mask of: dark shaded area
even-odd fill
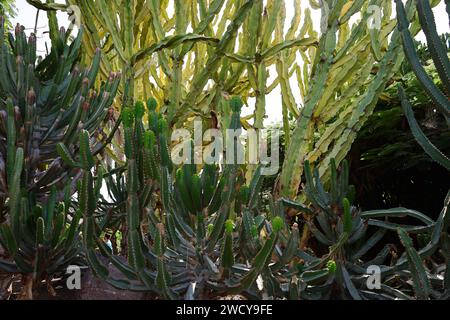
[[[422,129],[432,143],[442,152],[446,155],[450,155],[450,130],[444,118],[436,109],[423,89],[406,59],[400,70],[400,76],[392,80],[393,84],[382,94],[373,114],[364,125],[352,147],[349,157],[351,164],[351,181],[356,187],[358,204],[365,210],[389,208],[402,206],[420,211],[433,218],[437,218],[442,210],[444,200],[450,187],[450,173],[430,158],[423,150],[414,138],[402,109],[398,94],[396,82],[401,82],[406,89],[406,94],[413,107],[415,116]],[[432,62],[430,53],[426,44],[416,42],[416,48],[422,64],[428,74],[437,86],[441,86],[440,79]],[[443,34],[441,40],[450,49],[450,34]]]
[[[450,187],[450,173],[430,158],[417,143],[409,129],[407,121],[403,114],[399,101],[393,100],[381,101],[376,108],[375,112],[363,128],[353,146],[350,154],[351,166],[351,183],[355,185],[357,193],[356,198],[359,205],[365,210],[389,208],[402,206],[420,211],[433,218],[437,218],[442,209],[444,199]],[[423,103],[419,100],[415,107],[415,113],[418,121],[429,138],[444,154],[450,154],[450,132],[444,120],[429,103]],[[416,95],[416,101],[423,97]],[[410,97],[414,95],[410,91]]]

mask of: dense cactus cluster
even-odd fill
[[[195,299],[240,292],[254,298],[265,295],[277,297],[287,296],[290,283],[290,275],[298,272],[299,261],[295,257],[299,239],[298,225],[286,226],[283,211],[277,205],[269,215],[259,212],[257,204],[262,181],[261,170],[257,170],[249,187],[243,185],[243,171],[236,163],[226,164],[222,170],[214,165],[206,165],[199,175],[196,165],[187,163],[174,172],[167,146],[167,121],[154,111],[154,100],[148,102],[150,116],[149,129],[143,130],[142,115],[143,104],[138,102],[133,110],[125,108],[122,114],[124,129],[127,164],[127,177],[126,181],[127,203],[126,208],[119,206],[117,210],[126,210],[128,231],[128,265],[124,265],[108,252],[99,238],[99,221],[94,218],[96,197],[87,200],[81,197],[79,202],[88,203],[84,208],[88,231],[86,241],[89,262],[98,275],[120,289],[145,290],[159,294],[167,298],[178,298]],[[109,278],[107,270],[95,254],[97,246],[111,261],[130,281]],[[242,102],[234,97],[231,102],[233,130],[241,127],[239,119]],[[152,190],[159,190],[161,206],[157,206],[149,195]],[[258,288],[256,280],[261,274],[265,288]],[[84,174],[88,177],[86,181],[93,181],[88,166]],[[272,255],[277,256],[276,264],[272,266]],[[323,273],[328,274],[328,269],[324,268]]]
[[[52,189],[48,201],[42,205],[35,200],[24,197],[18,199],[18,204],[14,204],[9,213],[10,223],[3,223],[0,228],[0,243],[8,255],[9,259],[5,260],[0,259],[0,271],[10,274],[23,274],[22,282],[23,286],[21,297],[29,299],[33,297],[33,290],[41,286],[44,280],[51,294],[55,294],[52,284],[54,275],[64,275],[68,266],[76,264],[84,264],[80,239],[80,221],[81,215],[77,212],[70,212],[71,205],[70,184],[66,190],[64,202],[56,202],[57,193],[56,188]],[[19,170],[23,163],[23,149],[18,149],[15,169]],[[16,175],[14,184],[20,185],[20,181]],[[17,201],[11,197],[10,201]]]
[[[64,4],[27,0],[48,13],[52,51],[44,58],[37,56],[35,34],[26,37],[24,27],[17,26],[13,34],[6,33],[3,17],[0,21],[0,291],[11,284],[11,275],[20,275],[22,283],[20,298],[31,299],[36,289],[44,284],[53,295],[52,281],[72,264],[87,264],[95,276],[119,290],[148,292],[165,299],[207,299],[235,295],[250,299],[378,299],[450,299],[450,192],[436,221],[418,211],[403,208],[363,211],[358,206],[346,156],[356,135],[372,111],[386,83],[397,81],[394,77],[403,60],[402,45],[408,61],[438,111],[449,121],[450,63],[437,33],[429,1],[396,1],[398,20],[391,20],[392,0],[310,2],[313,9],[323,10],[320,36],[313,30],[310,9],[304,10],[305,23],[301,26],[302,9],[298,0],[289,30],[285,33],[286,10],[284,0],[244,0],[174,1],[174,17],[169,16],[169,1],[68,1]],[[195,142],[187,141],[182,166],[172,161],[172,130],[185,126],[197,115],[215,129],[241,132],[249,128],[263,128],[267,94],[279,85],[281,89],[286,158],[273,194],[262,197],[264,165],[245,165],[237,160],[242,141],[237,137],[231,150],[220,151],[221,161],[211,164],[197,164]],[[429,79],[417,56],[412,37],[420,28],[408,28],[416,10],[442,83],[443,91]],[[450,160],[428,140],[414,117],[412,108],[401,86],[399,92],[413,134],[426,153],[445,168],[450,169]],[[77,3],[84,23],[75,38],[58,26],[55,10],[66,10]],[[350,29],[350,19],[357,14],[368,20],[370,6],[378,6],[382,12],[379,29],[362,22]],[[299,109],[292,92],[290,80],[296,74],[304,105]],[[104,234],[118,234],[122,237],[119,255],[114,242],[112,250],[102,238]],[[254,115],[242,118],[243,105],[251,97],[256,98]],[[278,74],[272,85],[267,83],[272,65]],[[371,270],[375,270],[379,283],[371,289]],[[298,119],[291,135],[289,119]],[[297,63],[297,54],[302,55],[303,67]],[[113,275],[111,268],[117,269],[121,276]],[[123,73],[109,72],[121,68]]]
[[[81,257],[81,247],[79,241],[79,216],[73,208],[71,198],[75,191],[81,173],[62,162],[66,155],[79,155],[78,135],[82,129],[94,134],[99,133],[99,128],[107,118],[109,108],[113,102],[120,78],[113,73],[97,93],[94,89],[101,57],[98,51],[91,67],[83,71],[79,66],[82,30],[71,44],[67,44],[69,34],[62,28],[58,35],[58,45],[53,47],[51,53],[43,59],[36,54],[36,36],[32,33],[27,40],[23,26],[17,25],[14,35],[5,33],[3,19],[0,25],[0,123],[0,221],[0,242],[9,260],[0,262],[0,270],[4,272],[24,274],[24,295],[30,298],[33,286],[39,286],[42,280],[48,280],[49,287],[53,274],[64,270],[68,265]],[[96,154],[101,152],[108,137],[99,137],[94,149]],[[65,147],[58,145],[63,142]]]
[[[112,103],[120,80],[118,75],[112,74],[107,82],[96,92],[94,87],[101,57],[99,50],[90,69],[82,70],[78,65],[81,46],[82,31],[70,45],[66,44],[68,35],[62,28],[59,35],[59,46],[53,48],[50,54],[44,60],[36,55],[36,37],[32,33],[27,41],[23,27],[18,25],[15,29],[15,34],[7,36],[2,24],[0,28],[1,65],[0,88],[0,160],[0,220],[6,213],[5,201],[11,191],[7,185],[11,183],[17,148],[22,148],[24,154],[23,179],[19,188],[35,194],[38,200],[43,201],[54,185],[60,192],[72,178],[76,182],[77,172],[64,166],[58,153],[57,143],[64,142],[68,149],[63,152],[78,153],[77,141],[80,130],[85,129],[92,133],[98,133],[99,128],[108,115],[108,110]],[[104,145],[99,139],[95,152],[99,153]],[[62,199],[63,193],[59,192],[57,199]]]
[[[161,110],[167,113],[168,127],[181,127],[195,115],[213,123],[219,121],[223,127],[227,127],[230,119],[225,96],[238,95],[246,102],[255,98],[255,109],[253,114],[242,119],[244,127],[262,129],[267,115],[267,95],[277,88],[281,91],[282,124],[289,152],[284,163],[278,190],[283,197],[295,198],[302,182],[304,160],[319,161],[321,179],[329,179],[326,172],[332,158],[339,163],[346,157],[359,131],[373,111],[382,91],[398,70],[403,60],[400,35],[396,28],[396,21],[391,19],[393,2],[389,0],[357,1],[309,1],[310,9],[299,0],[292,1],[293,20],[287,21],[288,2],[281,0],[255,0],[175,1],[172,6],[170,1],[145,0],[139,2],[128,0],[121,5],[103,0],[84,1],[68,0],[65,5],[27,0],[42,10],[68,9],[74,5],[78,6],[81,19],[90,32],[85,33],[84,40],[88,45],[84,53],[85,59],[93,59],[96,47],[103,47],[111,53],[102,62],[102,71],[114,68],[125,70],[122,86],[128,100],[147,99],[151,94],[159,101]],[[322,17],[320,30],[314,30],[313,11],[320,11]],[[353,28],[351,23],[360,13],[362,21]],[[414,13],[413,1],[408,1],[408,16]],[[299,83],[300,97],[295,97],[295,80]],[[297,120],[294,131],[289,130],[291,120]],[[117,11],[121,17],[119,24],[114,17]],[[102,78],[108,77],[103,71]]]
[[[294,115],[298,115],[298,107],[292,95],[289,79],[293,77],[297,65],[295,59],[297,52],[303,53],[317,45],[316,35],[312,29],[311,13],[307,11],[302,15],[300,0],[295,0],[295,13],[288,32],[284,32],[281,17],[286,11],[286,1],[269,1],[266,6],[263,0],[174,1],[173,5],[168,1],[149,0],[139,1],[125,1],[120,5],[103,0],[84,1],[68,0],[66,6],[77,5],[80,10],[82,21],[91,32],[84,35],[86,45],[85,57],[90,60],[94,55],[94,48],[103,46],[114,53],[101,63],[106,68],[119,68],[126,70],[129,86],[127,93],[131,97],[143,100],[153,96],[160,102],[162,110],[167,111],[167,120],[170,127],[174,124],[180,125],[195,113],[210,118],[210,111],[220,112],[228,106],[222,94],[239,95],[246,101],[248,96],[257,98],[256,127],[262,128],[266,110],[266,94],[273,90],[268,83],[270,66],[278,66],[279,79],[284,95],[288,98],[286,106]],[[41,5],[35,0],[27,0],[43,9],[56,8],[56,4]],[[121,16],[121,24],[116,23],[114,15],[118,12]],[[300,29],[302,16],[310,23]],[[280,52],[286,52],[280,62],[277,57]],[[212,88],[208,88],[211,79],[215,82]]]

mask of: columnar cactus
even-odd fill
[[[330,178],[328,169],[332,158],[338,164],[345,159],[358,132],[375,108],[379,96],[401,65],[403,58],[401,47],[401,34],[395,29],[396,21],[391,19],[392,1],[375,0],[373,1],[337,1],[333,2],[321,1],[324,21],[318,49],[311,52],[309,60],[314,61],[311,67],[303,71],[305,75],[302,79],[310,78],[305,91],[305,105],[301,110],[294,129],[284,163],[280,179],[280,192],[283,197],[295,199],[299,193],[306,159],[318,166],[320,177],[327,182]],[[361,12],[361,21],[350,29],[350,17]],[[408,13],[413,14],[412,1],[408,1]]]

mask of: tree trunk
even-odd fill
[[[19,300],[33,300],[33,279],[32,275],[27,275],[22,277],[22,289],[19,295]]]

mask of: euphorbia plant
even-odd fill
[[[22,275],[23,284],[22,297],[31,298],[35,287],[40,286],[44,280],[51,291],[51,281],[54,275],[63,272],[69,264],[77,262],[82,256],[78,237],[80,229],[79,222],[80,216],[70,199],[76,191],[81,174],[79,169],[66,165],[62,159],[68,156],[78,157],[80,148],[78,137],[82,129],[90,135],[95,155],[99,154],[111,138],[101,134],[100,128],[108,118],[109,108],[112,104],[119,84],[120,75],[112,73],[107,81],[100,87],[95,87],[101,54],[97,49],[91,68],[83,69],[79,66],[83,29],[69,45],[69,35],[63,28],[58,33],[51,51],[44,59],[36,55],[36,36],[32,33],[27,40],[23,26],[17,25],[13,34],[6,35],[4,27],[4,19],[0,18],[0,218],[0,245],[6,256],[0,262],[0,271],[11,274],[16,273]]]

